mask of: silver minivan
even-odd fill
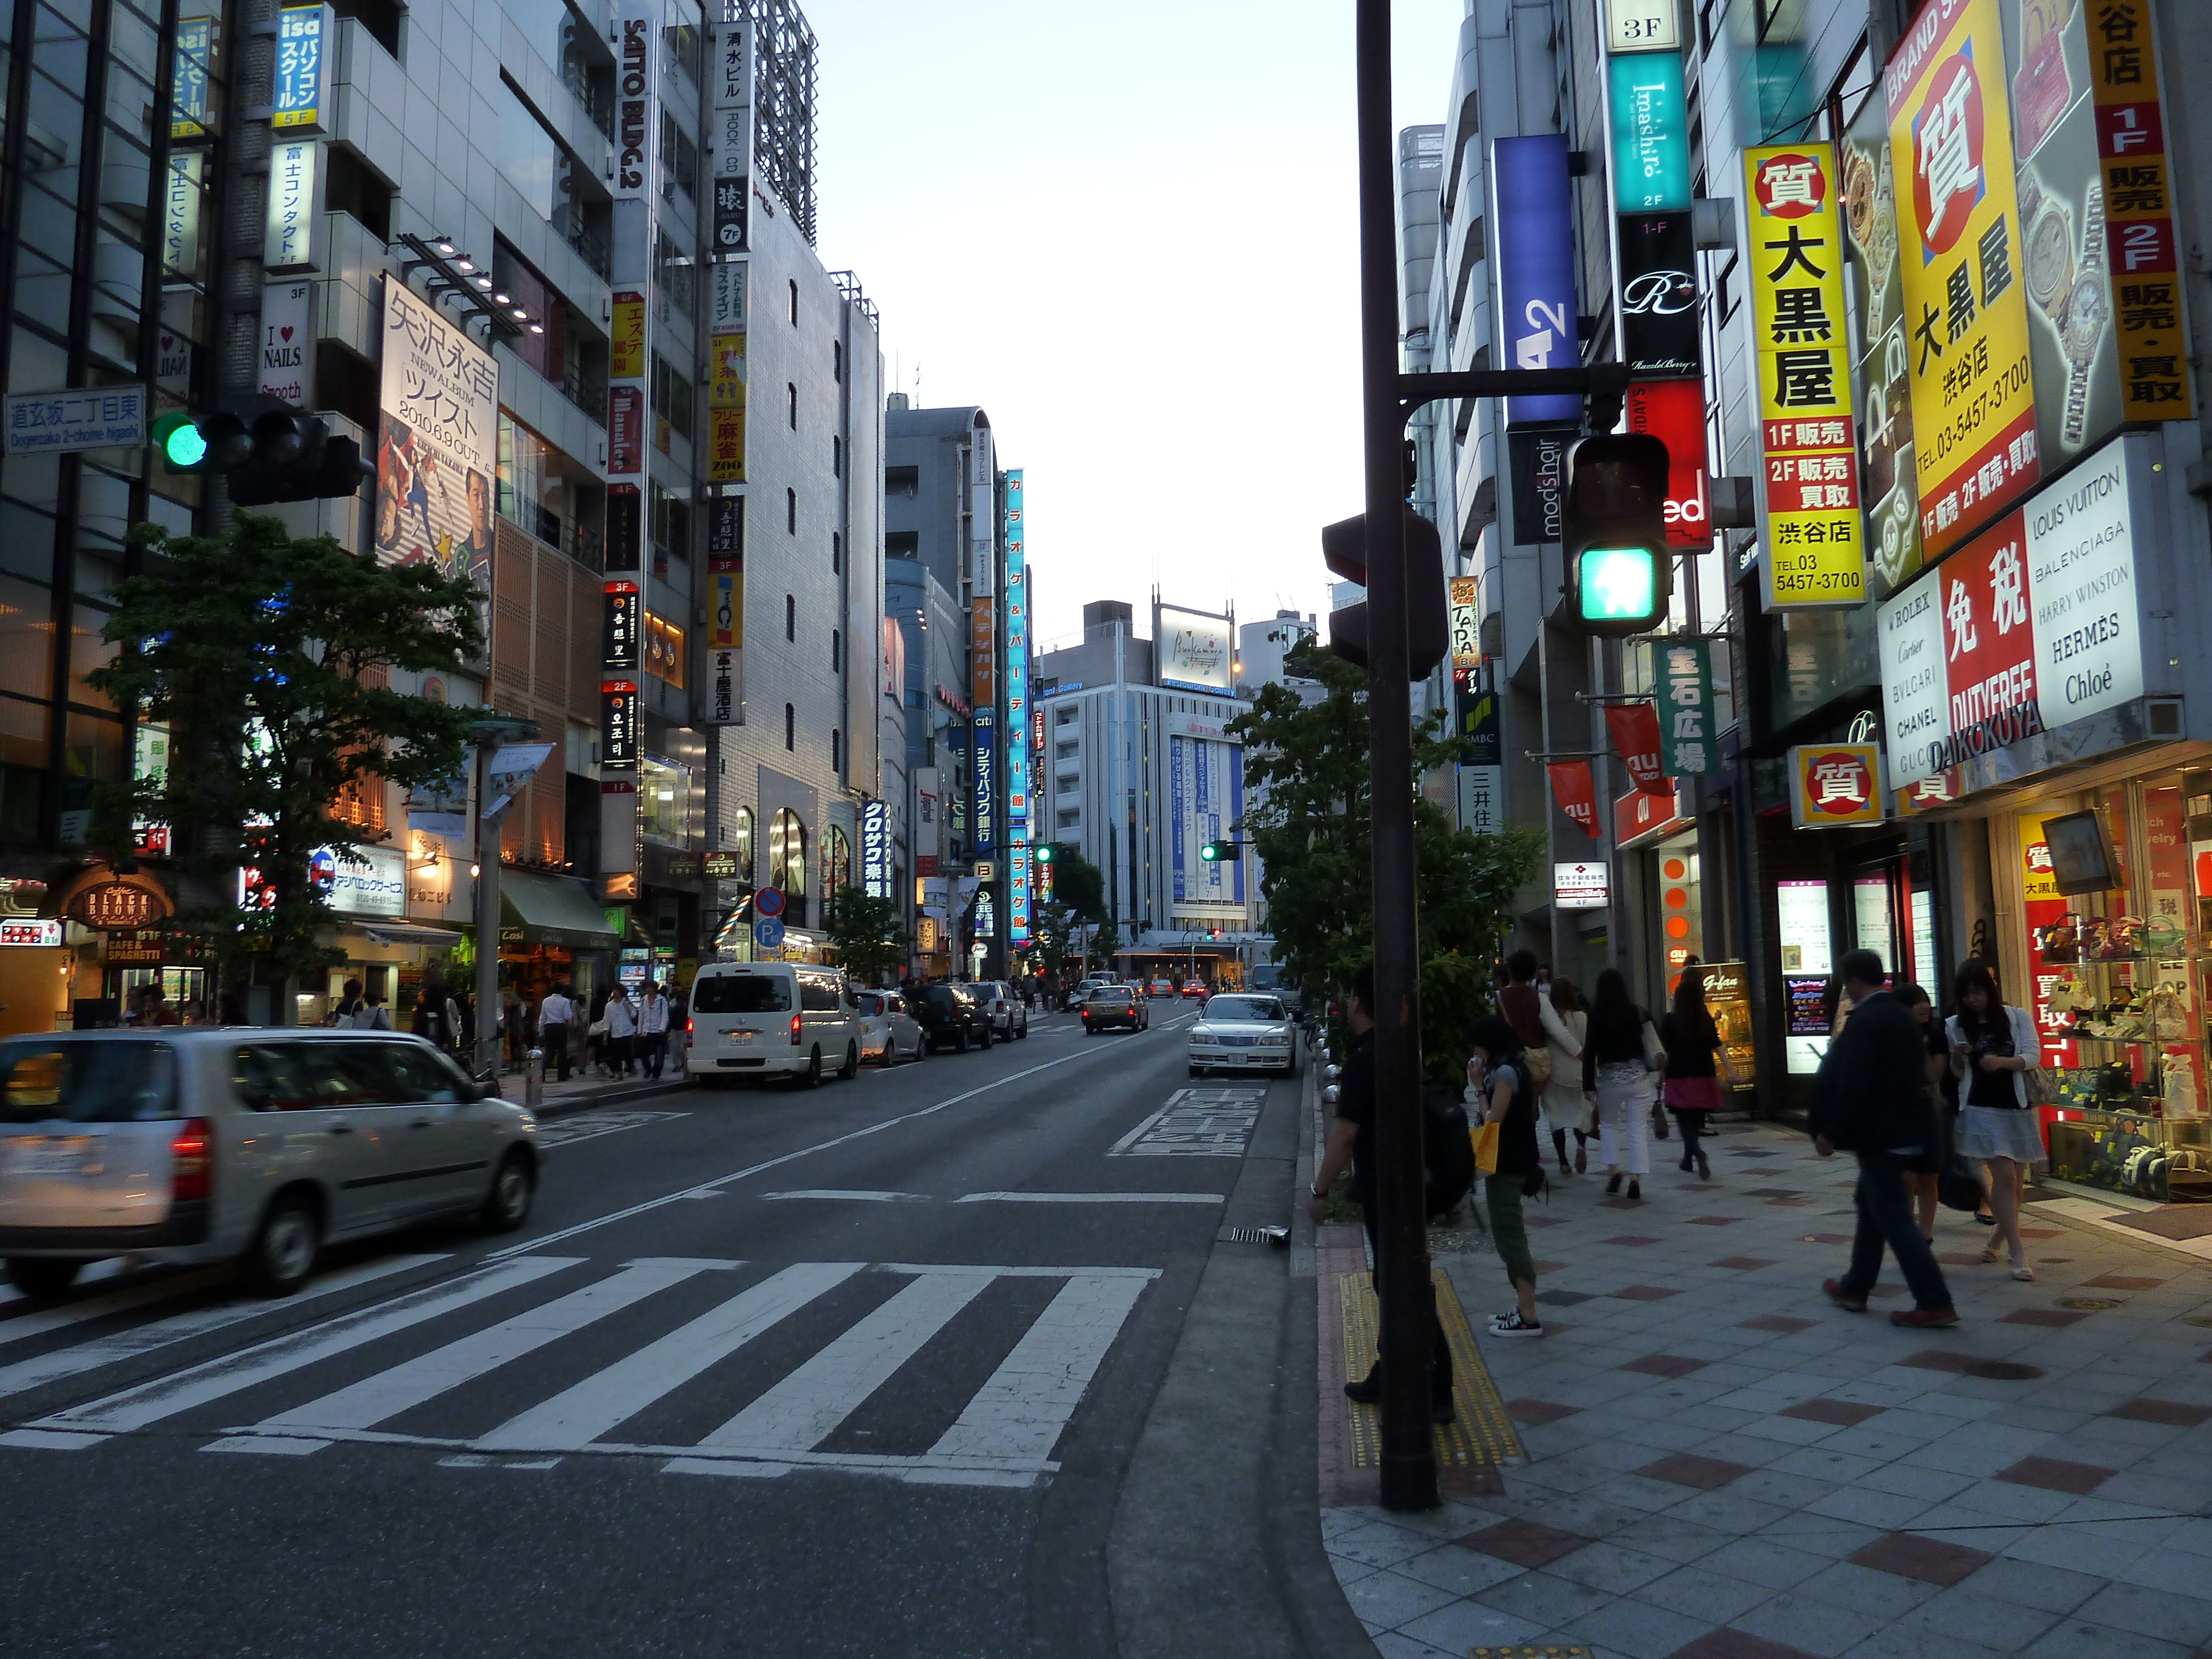
[[[60,1296],[86,1263],[125,1253],[167,1263],[237,1260],[264,1291],[287,1295],[306,1282],[322,1246],[448,1216],[476,1215],[495,1231],[519,1229],[528,1214],[543,1161],[532,1114],[483,1090],[439,1049],[413,1036],[309,1028],[176,1028],[20,1036],[0,1042],[0,1255],[15,1286],[33,1297]]]
[[[702,963],[691,988],[687,1068],[702,1083],[720,1084],[744,1076],[781,1076],[806,1089],[818,1085],[827,1066],[848,1080],[858,1075],[863,1045],[862,1012],[842,969],[783,962]]]

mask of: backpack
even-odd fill
[[[1425,1076],[1422,1086],[1423,1127],[1425,1173],[1425,1202],[1426,1213],[1432,1218],[1448,1213],[1464,1198],[1473,1185],[1476,1170],[1467,1111],[1448,1087]]]

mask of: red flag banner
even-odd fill
[[[1556,801],[1561,811],[1595,840],[1601,835],[1593,771],[1588,761],[1548,763],[1547,769]]]
[[[1662,766],[1661,733],[1656,710],[1650,703],[1607,704],[1604,712],[1612,738],[1638,792],[1671,794],[1671,786],[1665,778]]]

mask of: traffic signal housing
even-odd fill
[[[221,474],[227,478],[231,502],[240,507],[354,496],[375,471],[352,438],[331,435],[325,422],[264,393],[231,398],[220,411],[202,415],[171,414],[156,420],[152,435],[166,471],[173,474]]]
[[[1211,863],[1237,863],[1241,858],[1241,843],[1229,841],[1210,841],[1202,844],[1199,849],[1201,860]]]
[[[1449,617],[1441,540],[1434,524],[1409,507],[1403,508],[1408,672],[1408,682],[1425,680],[1449,653]],[[1367,577],[1367,551],[1364,514],[1325,526],[1322,533],[1325,563],[1340,579],[1365,586]],[[1332,653],[1362,668],[1369,665],[1369,607],[1364,600],[1330,612],[1330,644]]]
[[[1626,638],[1665,624],[1673,589],[1673,556],[1667,544],[1665,514],[1670,457],[1663,442],[1650,435],[1608,434],[1579,439],[1567,452],[1562,532],[1569,623],[1589,635]]]
[[[1048,865],[1054,861],[1056,852],[1054,843],[1045,842],[1037,845],[1034,849],[1033,855],[1036,863],[1042,865]]]

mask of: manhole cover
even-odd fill
[[[2041,1377],[2046,1373],[2040,1368],[2015,1362],[1992,1360],[1973,1360],[1966,1364],[1963,1370],[1963,1375],[1985,1380],[2022,1381]]]
[[[2081,1311],[2094,1311],[2110,1310],[2124,1305],[2121,1299],[2088,1297],[2058,1298],[2057,1305],[2063,1308]]]

